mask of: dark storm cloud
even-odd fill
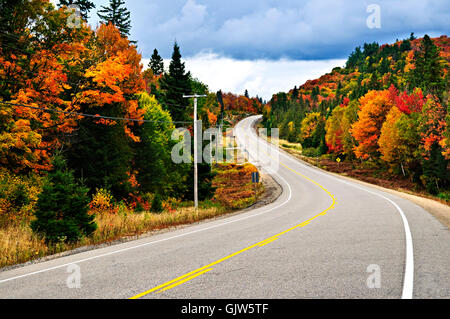
[[[417,36],[426,33],[436,36],[447,33],[450,19],[450,2],[445,0],[375,1],[310,0],[304,1],[280,0],[173,0],[166,1],[155,0],[129,0],[125,2],[132,14],[132,38],[138,40],[138,45],[144,56],[148,57],[156,47],[165,58],[170,56],[174,40],[179,41],[184,57],[193,56],[202,51],[210,51],[236,59],[316,59],[345,58],[355,47],[365,42],[376,41],[382,43],[409,36],[410,32],[415,32]],[[366,24],[367,17],[371,14],[366,11],[369,4],[379,4],[381,11],[381,28],[369,29]],[[97,0],[96,4],[105,4],[106,0]]]

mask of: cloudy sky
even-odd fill
[[[450,2],[446,0],[377,0],[361,1],[335,0],[194,0],[125,0],[127,8],[131,11],[132,27],[131,38],[138,41],[138,48],[146,60],[156,47],[163,57],[169,61],[175,39],[179,44],[187,66],[196,77],[208,84],[211,90],[221,89],[238,93],[248,89],[251,95],[258,95],[268,99],[273,93],[284,91],[327,72],[336,66],[342,66],[353,48],[366,42],[389,43],[407,37],[413,31],[418,37],[426,33],[432,36],[448,34],[450,15]],[[374,3],[380,10],[380,20],[377,26],[376,12],[368,9]],[[90,23],[95,26],[98,20],[95,10],[91,12]],[[106,5],[110,0],[93,0],[99,9],[101,5]],[[372,24],[370,29],[367,24],[368,17]]]

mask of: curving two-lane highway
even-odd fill
[[[253,126],[259,117],[253,116],[242,121],[234,128],[238,143],[249,153],[258,166],[278,166],[273,176],[283,188],[283,193],[274,203],[254,210],[197,224],[133,241],[0,272],[0,298],[253,298],[450,298],[450,234],[449,229],[420,207],[407,200],[346,179],[342,179],[310,166],[273,147],[256,135]],[[79,273],[79,288],[74,287],[71,275]]]

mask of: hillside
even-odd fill
[[[338,157],[352,163],[354,167],[365,168],[373,168],[389,173],[390,178],[402,178],[412,181],[418,189],[425,189],[432,194],[438,194],[447,199],[449,186],[448,161],[450,157],[448,103],[449,81],[448,68],[450,61],[450,39],[445,35],[431,39],[427,35],[417,40],[412,33],[410,38],[390,44],[367,43],[351,52],[344,68],[338,67],[317,79],[310,80],[286,93],[282,92],[275,94],[264,108],[264,125],[268,128],[279,127],[280,137],[292,142],[302,143],[304,155],[317,156],[334,159]]]

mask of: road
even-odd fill
[[[449,229],[420,207],[407,200],[358,183],[336,177],[293,158],[282,151],[278,151],[256,136],[252,126],[259,117],[253,116],[242,121],[235,127],[235,134],[240,145],[247,150],[257,165],[279,167],[272,175],[283,188],[283,194],[270,205],[242,213],[197,224],[137,240],[0,272],[0,298],[412,298],[450,298],[450,236]],[[256,147],[263,150],[256,154]]]

